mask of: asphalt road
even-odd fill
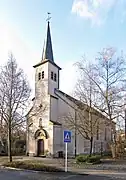
[[[31,171],[29,172],[17,170],[0,169],[0,180],[120,180],[125,178],[105,177],[106,176],[91,175],[80,175],[73,173],[64,173],[66,172],[60,173],[39,173],[31,172]]]

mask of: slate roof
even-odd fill
[[[33,66],[35,68],[47,62],[49,62],[59,69],[60,71],[61,69],[54,61],[53,52],[52,43],[50,29],[50,25],[48,20],[47,28],[47,32],[46,39],[45,39],[43,48],[41,62],[40,62],[37,64]]]
[[[52,123],[54,124],[52,125],[63,125],[61,123],[51,120],[49,121]]]
[[[42,56],[42,60],[43,62],[46,58],[47,59],[51,61],[54,62],[53,53],[52,45],[51,36],[50,29],[49,20],[48,22],[47,28],[47,32],[46,41],[45,39],[44,44]]]
[[[77,106],[81,107],[85,105],[87,105],[82,102],[69,95],[58,89],[55,89],[55,93],[56,91],[60,93],[71,101],[75,103]]]
[[[88,111],[89,110],[89,106],[88,105],[84,103],[79,100],[78,100],[71,96],[58,89],[55,89],[55,95],[57,90],[57,92],[58,92],[67,98],[74,103],[81,109],[83,109],[83,107]],[[110,119],[106,117],[108,116],[106,116],[99,110],[98,110],[94,107],[92,107],[93,113],[99,115],[99,116],[108,120]],[[113,123],[115,123],[114,120]]]

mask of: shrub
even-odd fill
[[[7,167],[11,167],[23,169],[32,170],[39,171],[54,172],[61,172],[63,171],[59,168],[57,168],[53,166],[49,166],[45,165],[41,162],[38,162],[34,161],[36,162],[26,161],[14,161],[12,162],[10,164],[10,162],[3,164],[3,165]]]
[[[22,148],[12,148],[12,155],[15,156],[21,155],[25,155],[25,150]]]
[[[88,156],[86,161],[87,163],[91,163],[95,164],[100,163],[101,156],[97,155],[92,155],[94,156]]]
[[[23,149],[26,145],[26,140],[16,140],[15,143],[15,148],[22,148]]]
[[[76,157],[76,161],[77,163],[81,163],[86,162],[88,155],[80,155]]]
[[[103,156],[108,157],[112,157],[112,152],[110,151],[106,152],[105,153],[104,151]]]
[[[79,155],[78,157],[77,155],[76,162],[79,163],[86,163],[84,162],[89,163],[95,164],[100,163],[101,156],[99,155],[91,155],[93,156],[85,155]]]

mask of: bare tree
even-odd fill
[[[30,95],[30,91],[29,85],[24,75],[23,70],[19,69],[17,65],[16,61],[12,54],[10,54],[9,59],[7,63],[4,67],[1,68],[0,75],[0,115],[4,124],[6,124],[8,132],[8,153],[10,163],[12,160],[12,138],[12,133],[13,129],[25,122],[25,117],[26,109]]]
[[[83,138],[90,141],[90,155],[91,157],[92,153],[94,137],[98,137],[99,135],[103,124],[106,119],[102,114],[95,109],[94,108],[93,103],[97,101],[97,93],[95,84],[92,82],[85,72],[80,72],[75,88],[74,95],[76,99],[73,99],[74,104],[73,104],[72,108],[73,108],[75,112],[75,116],[74,114],[69,112],[69,114],[68,115],[64,115],[65,121],[66,126],[67,126],[71,129],[75,129],[76,133],[77,134],[81,135]],[[89,70],[88,71],[90,74],[90,76],[93,76],[92,68],[90,64],[88,64],[84,67]]]
[[[93,106],[100,110],[110,121],[111,125],[113,131],[115,131],[115,127],[113,127],[113,121],[117,120],[119,117],[123,117],[122,110],[124,110],[124,104],[125,106],[124,98],[126,94],[126,64],[125,59],[122,52],[120,56],[118,56],[114,48],[105,48],[99,53],[97,59],[96,57],[95,62],[96,63],[92,64],[92,68],[91,68],[94,75],[94,76],[91,75],[88,69],[86,69],[84,62],[78,62],[77,65],[80,71],[81,72],[86,74],[89,78],[93,84],[95,84],[97,95],[97,102],[92,101]]]
[[[90,156],[92,155],[93,143],[94,139],[100,136],[99,135],[102,130],[104,121],[103,120],[101,116],[97,111],[92,108],[87,106],[88,105],[82,105],[84,106],[75,111],[76,115],[76,119],[74,115],[75,114],[69,113],[68,115],[64,115],[65,122],[65,126],[70,129],[72,130],[76,130],[76,136],[78,135],[82,137],[84,140],[88,140],[90,142],[89,149],[90,149],[89,152]]]
[[[2,117],[0,117],[1,118],[0,123],[0,142],[1,152],[4,152],[6,150],[6,146],[5,141],[7,138],[7,129],[6,125],[2,119]]]
[[[103,123],[100,118],[103,117],[103,116],[94,109],[93,102],[97,103],[97,93],[95,84],[94,84],[86,73],[82,72],[82,74],[80,71],[80,76],[76,85],[75,95],[76,97],[81,99],[81,103],[82,101],[86,106],[87,107],[86,110],[88,114],[86,116],[85,110],[83,113],[85,117],[85,119],[82,125],[81,125],[83,128],[85,133],[83,133],[84,138],[89,140],[90,142],[90,155],[92,154],[93,142],[95,136],[98,137],[99,135],[100,130]],[[89,73],[92,78],[94,75],[92,69],[92,67],[90,63],[87,63],[85,66]]]

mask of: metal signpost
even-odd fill
[[[64,136],[65,150],[65,172],[67,172],[67,165],[68,167],[67,162],[67,151],[68,153],[67,147],[67,143],[71,143],[71,131],[64,131]]]

